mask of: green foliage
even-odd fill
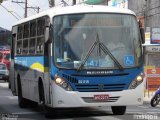
[[[4,0],[0,0],[0,3],[4,2],[2,1]]]

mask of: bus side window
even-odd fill
[[[45,39],[44,35],[45,25],[45,20],[46,19],[42,18],[38,20],[37,21],[37,37],[36,50],[36,54],[43,54],[44,52],[44,45]]]
[[[21,54],[22,50],[21,51],[22,47],[22,41],[17,41],[17,49],[16,53],[19,54]]]
[[[22,25],[18,27],[17,39],[16,44],[16,54],[18,54],[18,55],[22,53],[22,46],[23,32],[23,26]]]
[[[42,54],[44,49],[44,38],[43,37],[41,38],[42,37],[38,38],[37,39],[36,52],[38,54]]]
[[[29,48],[29,54],[35,54],[35,50],[36,38],[37,28],[36,30],[37,24],[36,20],[35,20],[31,22],[30,25],[30,35]]]
[[[35,54],[35,38],[31,38],[33,39],[30,39],[29,46],[29,54]]]

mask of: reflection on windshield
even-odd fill
[[[0,70],[6,70],[7,69],[5,65],[4,64],[0,64]]]
[[[4,57],[5,60],[9,60],[10,58],[10,54],[6,54]]]
[[[137,50],[135,45],[140,46],[139,36],[138,31],[136,19],[135,17],[130,15],[110,14],[82,14],[78,15],[70,15],[58,16],[54,18],[54,58],[55,62],[59,67],[68,68],[73,68],[77,69],[81,66],[86,69],[119,69],[137,66],[139,64],[141,56],[141,49]],[[93,50],[89,53],[90,50],[97,39],[97,35],[98,33],[99,42],[100,44],[95,45]]]

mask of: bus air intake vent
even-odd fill
[[[98,101],[93,99],[95,98],[92,97],[82,97],[83,101],[87,103],[91,103],[104,102],[116,102],[120,97],[121,96],[117,96],[113,97],[109,97],[109,99],[102,101]]]
[[[77,85],[78,81],[76,78],[75,78],[65,74],[62,74],[63,77],[67,80],[72,83],[76,83]]]
[[[88,84],[90,85],[84,84],[76,84],[75,86],[77,90],[77,91],[82,92],[108,92],[121,91],[125,89],[125,85],[127,84]]]

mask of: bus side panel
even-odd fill
[[[39,78],[44,79],[44,57],[42,56],[32,56],[28,57],[24,56],[20,57],[19,55],[19,57],[15,57],[16,65],[16,77],[19,73],[21,80],[22,90],[22,94],[24,98],[29,99],[36,102],[39,102],[39,95],[38,82]]]

